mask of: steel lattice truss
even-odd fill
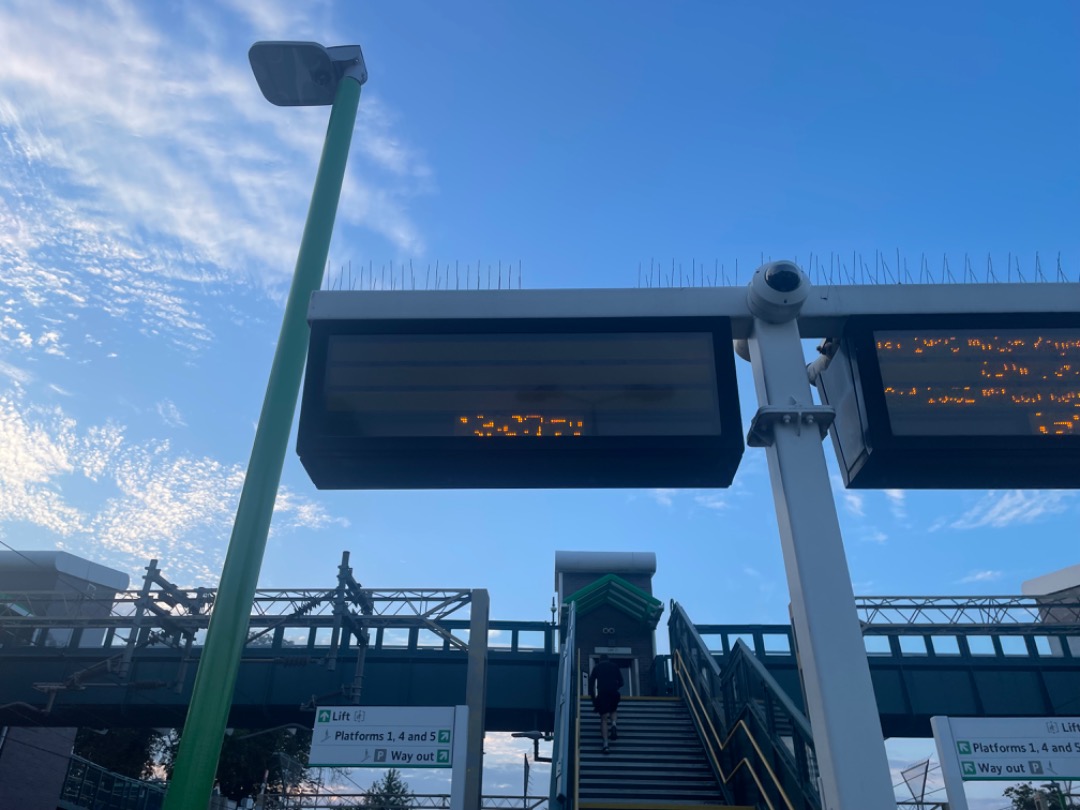
[[[50,707],[57,692],[84,687],[87,678],[105,672],[128,673],[136,649],[164,645],[185,651],[185,662],[209,625],[217,592],[212,589],[179,589],[160,576],[153,560],[143,589],[123,591],[108,599],[84,592],[0,592],[0,648],[10,643],[65,647],[75,633],[101,631],[108,634],[106,646],[117,651],[95,664],[75,673],[63,683],[37,683],[34,687],[50,695]],[[269,643],[273,635],[290,630],[312,631],[325,628],[333,631],[335,640],[351,634],[366,646],[369,628],[424,628],[443,639],[452,648],[465,651],[469,643],[455,635],[444,622],[459,613],[455,623],[463,625],[472,592],[466,589],[363,589],[347,573],[333,589],[257,590],[250,617],[247,643]]]
[[[1080,626],[1080,598],[1059,601],[1044,597],[1020,596],[879,596],[855,598],[858,615],[866,632],[919,628],[928,631],[938,628],[975,628],[1053,632],[1054,626]],[[6,592],[0,595],[0,629],[112,628],[119,630],[132,627],[142,594],[135,590],[118,593],[114,599],[97,599],[78,594],[47,592]],[[451,618],[466,620],[471,591],[464,589],[363,589],[359,592],[370,599],[372,612],[362,617],[368,627],[430,627]],[[281,589],[257,591],[251,617],[252,630],[258,632],[283,624],[291,626],[330,627],[341,610],[336,590]],[[200,613],[190,613],[184,606],[161,601],[156,591],[148,595],[158,608],[157,619],[146,617],[143,625],[167,624],[193,631],[205,629],[210,619],[215,590],[186,591],[194,604],[199,597],[205,605]],[[35,615],[36,605],[52,605],[51,615]],[[57,615],[57,603],[63,604],[67,616]]]
[[[358,592],[370,597],[374,607],[374,616],[417,616],[433,620],[442,620],[469,604],[471,591],[462,589],[362,589]],[[301,610],[310,615],[332,614],[337,591],[296,589],[270,590],[256,590],[252,616],[272,616],[295,615]],[[304,609],[309,605],[315,605],[309,609]]]
[[[1020,596],[880,596],[876,597],[856,597],[857,612],[865,632],[884,632],[907,628],[928,632],[937,628],[950,630],[982,628],[988,633],[1029,631],[1053,632],[1056,626],[1063,632],[1070,626],[1073,632],[1080,624],[1080,599],[1073,597],[1061,601],[1046,597]]]
[[[139,590],[119,592],[113,599],[100,599],[79,594],[33,591],[7,591],[0,595],[0,624],[30,627],[96,627],[127,626],[127,619],[136,615],[142,595]],[[471,591],[466,589],[361,589],[360,593],[370,599],[374,609],[366,618],[373,626],[411,626],[417,622],[408,619],[436,622],[451,618],[471,602]],[[314,619],[335,616],[336,590],[281,589],[257,591],[251,614],[251,627],[266,627],[269,619],[310,617]],[[200,589],[205,606],[199,613],[191,613],[181,604],[171,604],[154,591],[149,594],[150,600],[161,609],[157,614],[197,628],[206,628],[213,611],[214,589]],[[50,615],[34,610],[37,605],[51,605]],[[467,619],[467,614],[463,612],[456,618]],[[195,591],[190,591],[193,603]]]

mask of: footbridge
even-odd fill
[[[365,589],[344,573],[331,588],[260,590],[256,596],[229,723],[252,728],[309,721],[315,705],[356,702],[371,705],[460,704],[465,688],[472,590],[464,589]],[[82,592],[5,592],[0,620],[0,725],[15,726],[181,726],[216,594],[212,589],[177,589],[152,562],[143,588],[100,599]],[[928,737],[930,716],[1047,716],[1080,711],[1080,600],[1049,605],[1040,596],[878,597],[856,598],[885,737]],[[552,729],[560,642],[559,623],[492,619],[489,623],[486,730]],[[693,621],[675,601],[669,611],[672,655],[656,655],[650,693],[668,694],[676,687],[673,656],[690,630],[721,669],[744,654],[753,656],[797,710],[803,710],[795,641],[790,625],[708,624]]]

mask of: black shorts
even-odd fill
[[[609,714],[617,710],[621,697],[620,693],[616,691],[614,692],[599,692],[593,699],[593,707],[595,712],[599,714]]]

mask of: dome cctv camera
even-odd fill
[[[777,262],[767,266],[764,275],[765,284],[778,292],[792,292],[800,285],[802,274],[798,267],[791,263],[785,262]]]
[[[754,316],[770,323],[781,323],[791,320],[797,316],[808,295],[810,284],[809,280],[797,265],[787,260],[767,263],[756,270],[749,284],[747,301],[749,309]]]

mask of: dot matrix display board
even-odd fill
[[[822,379],[823,398],[838,409],[833,437],[849,487],[977,488],[1070,487],[1080,486],[1080,316],[985,315],[981,316],[899,316],[851,319],[845,331],[843,349]]]
[[[744,449],[728,320],[719,318],[594,318],[590,319],[314,320],[298,440],[299,457],[319,488],[497,488],[729,486]]]

